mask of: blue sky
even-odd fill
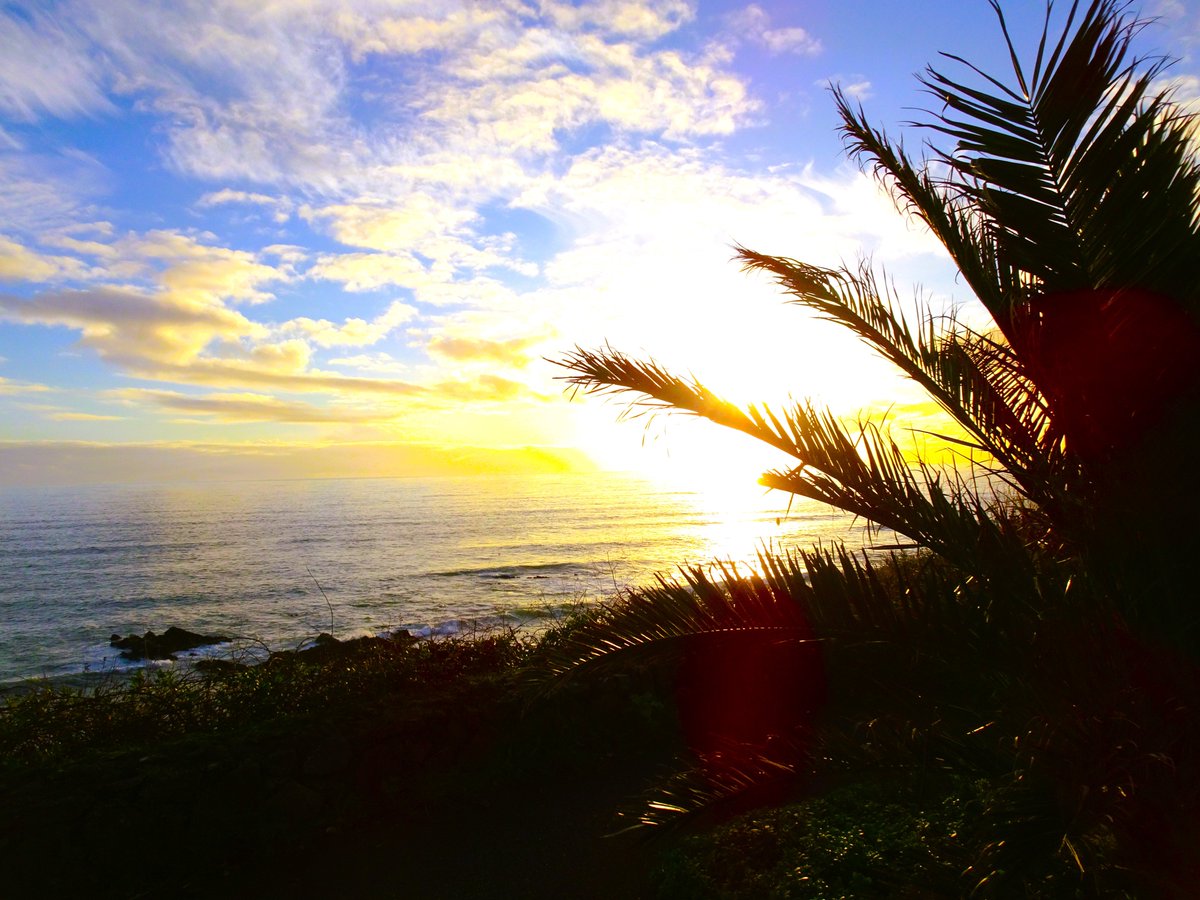
[[[640,423],[614,424],[614,406],[566,400],[548,357],[604,342],[694,372],[739,400],[811,396],[841,411],[916,400],[847,339],[812,321],[729,262],[732,243],[834,266],[868,255],[895,276],[906,299],[917,282],[936,308],[970,302],[930,236],[895,213],[883,191],[844,158],[826,85],[836,81],[894,133],[926,101],[912,75],[947,49],[999,73],[1007,65],[993,14],[984,0],[906,4],[876,1],[767,3],[498,0],[484,4],[411,0],[126,0],[47,2],[0,6],[0,459],[0,482],[325,474],[415,474],[593,463],[622,467],[742,468],[758,464],[737,444],[688,422],[655,423],[646,442]],[[1169,74],[1185,103],[1200,97],[1200,13],[1192,2],[1146,0],[1141,13],[1158,17],[1138,45],[1179,58]],[[1042,4],[1008,3],[1018,44],[1033,48]]]

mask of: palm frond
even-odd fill
[[[753,808],[781,803],[798,795],[810,774],[802,747],[777,741],[769,748],[740,747],[701,756],[695,765],[685,768],[648,790],[640,801],[621,815],[628,824],[622,831],[646,827],[665,828],[695,828],[721,821]]]
[[[1021,294],[1024,289],[1019,273],[999,261],[985,228],[985,221],[955,187],[934,179],[926,165],[913,160],[899,142],[893,142],[884,131],[869,124],[861,105],[853,105],[840,89],[834,88],[833,97],[843,124],[841,129],[847,150],[851,157],[868,164],[882,184],[890,190],[899,209],[922,220],[945,247],[971,290],[989,311],[1008,308],[1008,297]],[[1022,335],[1006,317],[996,317],[996,324],[1010,344],[1016,344]]]
[[[570,635],[547,661],[544,673],[552,687],[582,673],[632,666],[640,660],[655,665],[678,661],[694,644],[715,640],[732,645],[738,643],[812,643],[815,639],[801,606],[775,594],[760,580],[740,577],[734,564],[718,564],[715,571],[723,577],[715,581],[702,566],[682,570],[682,581],[658,577],[658,583],[631,592]]]
[[[1172,106],[1169,93],[1151,93],[1165,63],[1131,59],[1129,42],[1140,25],[1121,16],[1126,4],[1109,0],[1092,0],[1080,16],[1080,2],[1072,3],[1063,35],[1052,46],[1047,25],[1038,47],[1038,61],[1032,73],[1024,72],[996,1],[992,0],[1013,60],[1013,85],[989,78],[978,88],[929,67],[922,81],[943,106],[925,126],[956,141],[956,151],[939,155],[951,172],[941,186],[966,198],[985,220],[987,237],[996,247],[997,261],[1030,277],[1042,293],[1138,287],[1172,296],[1199,314],[1200,289],[1192,276],[1200,242],[1198,227],[1200,175],[1187,135],[1190,118]],[[987,295],[980,296],[999,322],[1012,322],[1024,297],[1012,293],[992,306]],[[974,69],[958,56],[946,57]]]
[[[614,350],[590,351],[579,349],[560,363],[578,373],[567,380],[586,392],[630,392],[641,396],[630,409],[671,409],[688,411],[761,440],[796,459],[800,465],[763,474],[761,484],[826,503],[904,535],[979,576],[1016,584],[1014,573],[1028,573],[1028,564],[1014,565],[1014,560],[1028,559],[1020,536],[997,525],[990,512],[991,499],[979,496],[962,477],[923,463],[913,464],[881,423],[863,418],[852,431],[831,413],[800,403],[778,413],[766,406],[751,406],[745,412],[695,380],[677,377],[656,364],[633,360]],[[1025,603],[1035,599],[1023,590],[1019,595]],[[899,331],[906,331],[902,322],[891,321]]]
[[[825,269],[784,258],[767,256],[739,247],[738,254],[747,270],[768,271],[795,302],[850,330],[923,388],[935,402],[967,431],[980,451],[997,460],[1022,493],[1041,504],[1051,500],[1064,474],[1072,470],[1062,462],[1062,451],[1045,403],[1034,382],[1023,373],[1009,347],[958,326],[952,319],[923,314],[918,328],[911,328],[890,294],[865,264],[858,271]]]

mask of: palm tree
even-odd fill
[[[751,435],[792,456],[795,465],[762,475],[763,485],[831,504],[910,539],[919,552],[883,561],[836,547],[786,554],[762,553],[758,572],[695,570],[624,597],[562,646],[550,667],[560,680],[645,659],[678,659],[685,676],[707,671],[705,693],[733,681],[767,709],[735,723],[698,712],[688,726],[697,765],[643,815],[647,823],[820,770],[882,766],[983,775],[994,785],[971,871],[976,888],[1012,892],[1015,879],[1034,879],[1039,856],[1067,858],[1088,878],[1133,871],[1139,890],[1170,892],[1195,882],[1188,841],[1200,832],[1200,745],[1195,724],[1200,623],[1186,549],[1200,502],[1200,469],[1194,463],[1200,395],[1200,178],[1186,118],[1156,84],[1164,63],[1131,58],[1130,42],[1139,27],[1118,0],[1074,2],[1058,40],[1050,37],[1050,10],[1031,65],[1021,62],[997,0],[990,0],[1012,60],[1012,73],[998,78],[953,55],[966,72],[958,80],[930,67],[920,80],[941,106],[922,124],[933,136],[929,156],[917,162],[835,89],[848,149],[889,187],[900,209],[923,220],[943,244],[994,325],[982,331],[927,313],[910,325],[886,281],[866,263],[834,270],[736,248],[745,268],[768,273],[793,301],[850,330],[924,389],[964,432],[948,439],[975,461],[960,469],[908,459],[881,417],[847,423],[811,405],[737,407],[699,382],[612,349],[577,349],[562,361],[576,392],[632,394],[634,406],[690,412]]]

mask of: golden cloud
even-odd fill
[[[550,399],[531,391],[525,384],[492,374],[482,374],[476,378],[469,380],[443,382],[431,388],[431,394],[437,402],[447,401],[460,402],[508,402],[524,398],[542,400]]]
[[[113,415],[98,414],[64,411],[64,412],[49,413],[46,417],[58,421],[120,421],[125,419],[125,417]]]
[[[97,288],[42,293],[29,300],[0,295],[0,316],[23,323],[67,326],[82,331],[81,344],[120,365],[132,366],[149,362],[181,366],[194,359],[216,338],[235,340],[250,336],[265,335],[265,329],[236,312],[214,303],[182,302],[168,295],[147,293],[133,289]]]
[[[432,237],[461,231],[469,223],[478,218],[474,210],[454,205],[423,192],[415,192],[389,202],[378,199],[364,199],[354,203],[332,204],[318,208],[305,205],[300,208],[300,216],[311,223],[327,222],[333,237],[344,245],[388,252],[402,252],[419,248]]]
[[[55,389],[43,384],[30,382],[18,381],[10,379],[0,376],[0,395],[14,395],[30,393],[41,393],[53,391]]]
[[[20,281],[47,282],[70,276],[77,276],[85,272],[85,268],[77,259],[60,256],[46,256],[0,235],[0,281]]]
[[[432,338],[426,346],[428,352],[437,356],[461,362],[481,361],[499,363],[517,368],[523,368],[530,360],[527,349],[545,338],[540,334],[536,336],[514,338],[501,341],[457,336],[439,335]]]

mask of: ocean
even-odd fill
[[[170,626],[236,638],[215,652],[294,649],[324,631],[341,638],[406,630],[418,635],[447,634],[500,625],[535,628],[577,603],[597,601],[685,564],[702,564],[716,558],[748,561],[764,543],[783,548],[833,540],[863,544],[864,531],[850,517],[818,504],[753,487],[735,495],[659,485],[630,476],[591,474],[438,478],[291,480],[231,483],[1,488],[0,502],[0,682],[129,668],[108,645],[110,635],[163,631]]]

